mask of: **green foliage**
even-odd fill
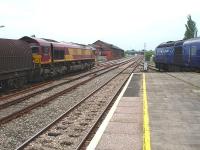
[[[187,20],[188,18],[187,24],[185,24],[186,30],[184,35],[184,39],[188,39],[192,38],[197,37],[197,33],[198,31],[196,25],[196,23],[192,20],[191,15],[188,15]]]
[[[124,52],[126,53],[124,54],[129,55],[134,55],[136,51],[134,50],[128,50]]]
[[[149,51],[145,51],[145,59],[146,61],[150,61],[150,59],[152,56],[153,54],[154,56],[154,51],[150,50]]]

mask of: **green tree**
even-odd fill
[[[145,51],[145,59],[146,61],[150,61],[150,59],[152,56],[153,54],[154,56],[154,51],[150,50],[149,51]]]
[[[184,35],[184,39],[188,39],[192,38],[197,37],[197,33],[198,31],[196,25],[196,23],[192,20],[191,15],[188,15],[187,20],[188,18],[187,24],[185,24],[186,30]]]

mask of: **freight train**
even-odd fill
[[[63,42],[59,42],[52,40],[25,36],[18,40],[8,39],[0,39],[0,89],[9,88],[7,87],[16,88],[23,86],[26,82],[46,79],[54,76],[61,75],[73,70],[78,70],[89,69],[93,67],[95,63],[95,49],[89,46],[87,46],[76,44]]]
[[[157,47],[155,51],[155,55],[154,59],[156,66],[159,70],[161,69],[167,71],[199,71],[200,69],[200,38],[195,38],[187,40],[172,41],[166,42],[161,44]]]

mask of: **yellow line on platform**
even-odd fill
[[[146,80],[144,72],[143,74],[143,150],[151,150],[150,135],[149,119],[148,106],[147,97],[146,84]]]

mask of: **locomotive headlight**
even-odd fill
[[[40,62],[39,58],[36,58],[35,61],[35,63],[40,63]]]
[[[33,59],[34,63],[38,64],[41,63],[41,56],[39,55],[33,55]]]

